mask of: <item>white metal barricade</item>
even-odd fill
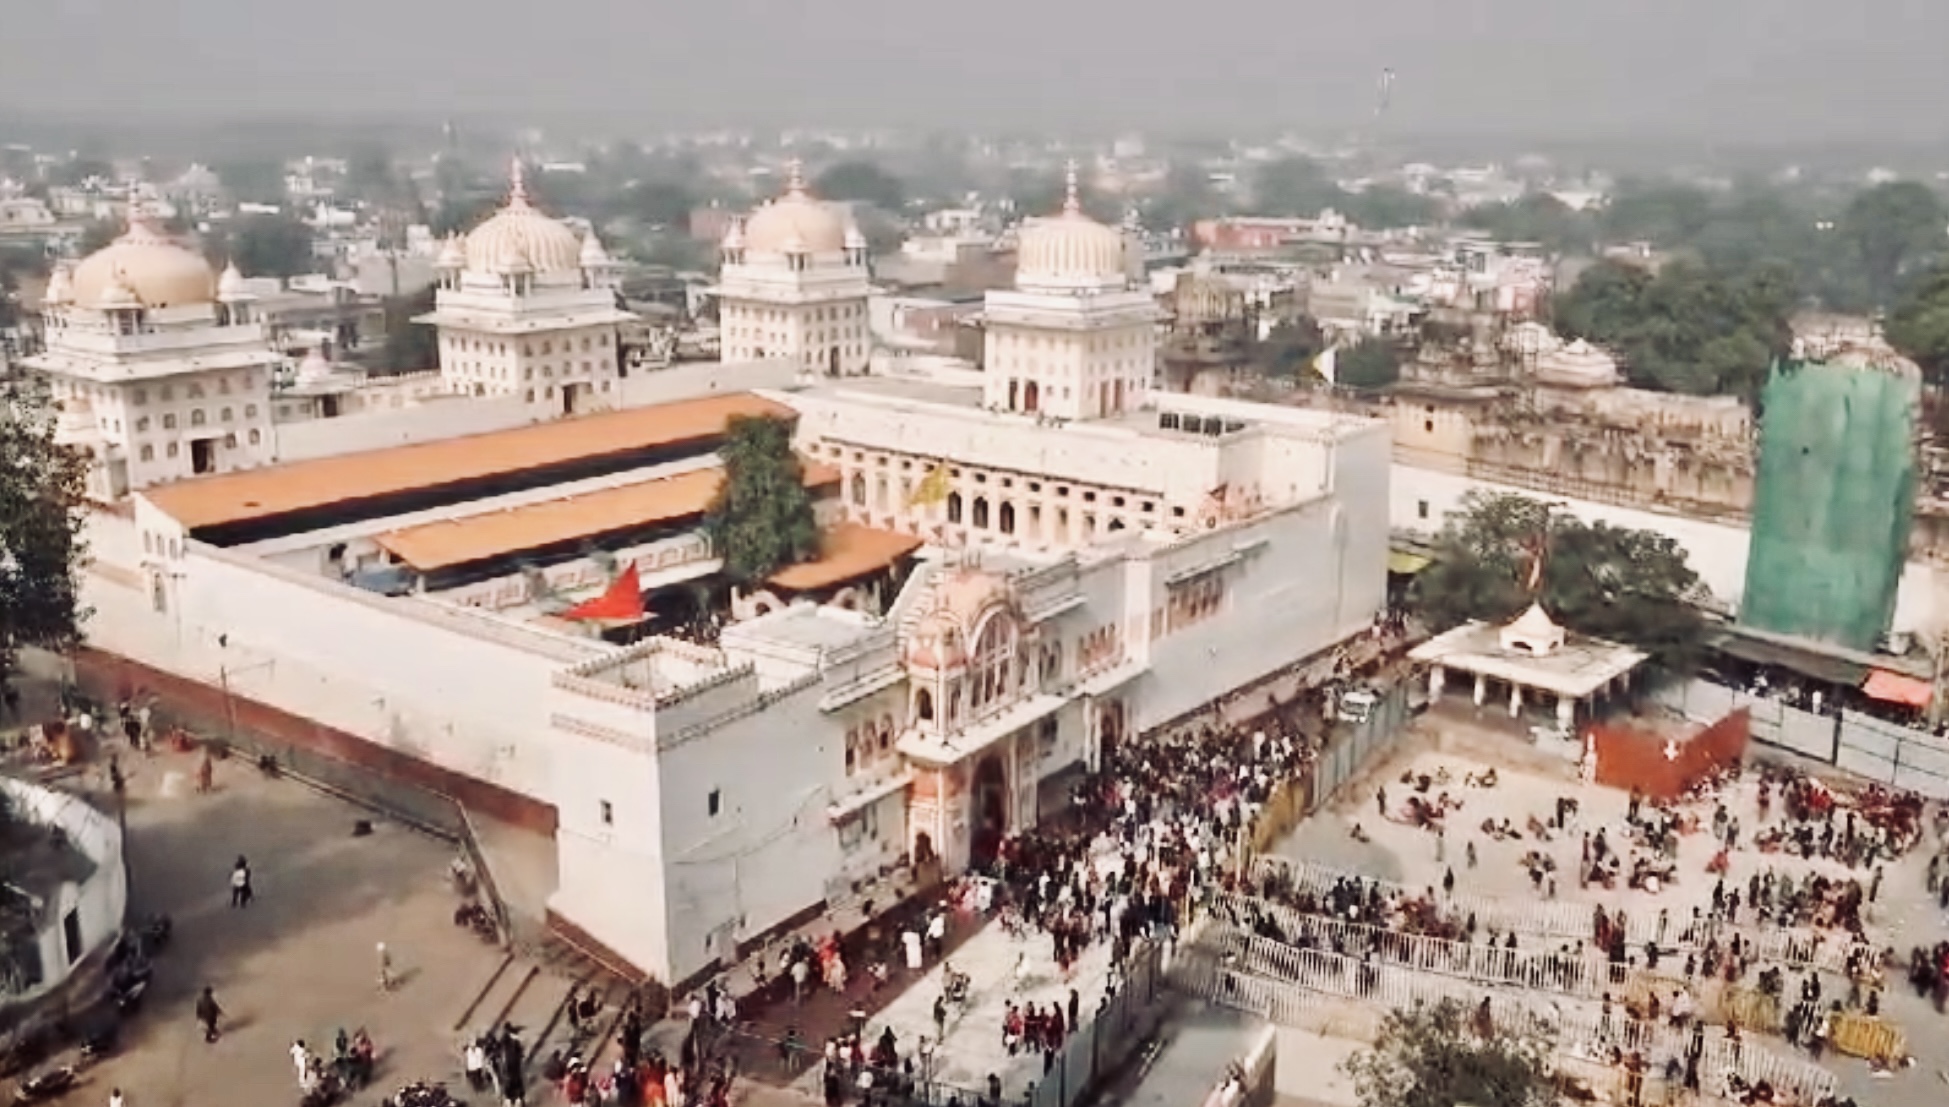
[[[1531,948],[1518,949],[1411,934],[1303,913],[1274,901],[1227,895],[1214,904],[1220,915],[1246,931],[1256,933],[1255,920],[1269,919],[1292,945],[1300,934],[1310,935],[1313,944],[1335,948],[1354,956],[1370,952],[1392,965],[1496,985],[1539,990],[1590,999],[1600,999],[1607,993],[1617,993],[1621,1000],[1630,970],[1589,949],[1581,953]]]

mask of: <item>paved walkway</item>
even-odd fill
[[[934,1080],[974,1092],[985,1090],[989,1073],[1002,1077],[1005,1098],[1020,1099],[1029,1083],[1042,1079],[1042,1055],[1025,1053],[1011,1057],[1003,1045],[1002,1026],[1009,1004],[1066,1007],[1071,988],[1078,992],[1080,1013],[1085,1021],[1097,1010],[1110,975],[1110,945],[1104,941],[1090,944],[1066,977],[1054,963],[1052,938],[1037,929],[1017,939],[997,921],[986,924],[946,959],[971,978],[970,1001],[963,1009],[950,1008],[944,1043],[936,1050],[931,1070]],[[890,1027],[903,1057],[914,1054],[923,1039],[936,1039],[933,1006],[943,987],[941,967],[936,964],[868,1021],[868,1042]],[[818,1073],[813,1072],[799,1085],[808,1091],[817,1090]]]

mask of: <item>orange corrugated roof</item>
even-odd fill
[[[770,578],[770,584],[796,591],[813,590],[848,581],[887,566],[923,545],[921,538],[851,523],[842,523],[821,534],[821,556],[816,560],[785,567]]]
[[[156,486],[143,493],[161,510],[189,529],[268,518],[336,503],[405,492],[653,446],[678,443],[718,435],[733,416],[765,415],[791,418],[792,409],[751,393],[732,394],[559,420],[528,427],[280,465]]]
[[[709,505],[723,479],[723,469],[714,467],[498,511],[412,527],[378,536],[377,543],[407,565],[424,572],[547,547],[620,530],[701,515]],[[837,484],[840,475],[835,468],[819,463],[805,465],[805,484],[812,489]]]

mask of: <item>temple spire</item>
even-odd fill
[[[805,195],[807,190],[804,175],[804,164],[801,158],[795,156],[789,159],[787,167],[788,175],[786,192],[787,196],[801,197]]]
[[[1063,205],[1063,213],[1069,215],[1080,214],[1082,209],[1080,201],[1078,178],[1078,163],[1072,158],[1066,163],[1065,180],[1065,197]]]
[[[530,201],[525,180],[525,167],[521,158],[517,155],[512,161],[510,172],[510,207],[527,206]]]

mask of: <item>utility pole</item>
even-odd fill
[[[1931,684],[1931,696],[1928,707],[1927,718],[1932,731],[1940,727],[1944,719],[1944,699],[1943,690],[1945,675],[1949,660],[1949,624],[1945,624],[1936,630],[1933,654],[1933,668]]]

